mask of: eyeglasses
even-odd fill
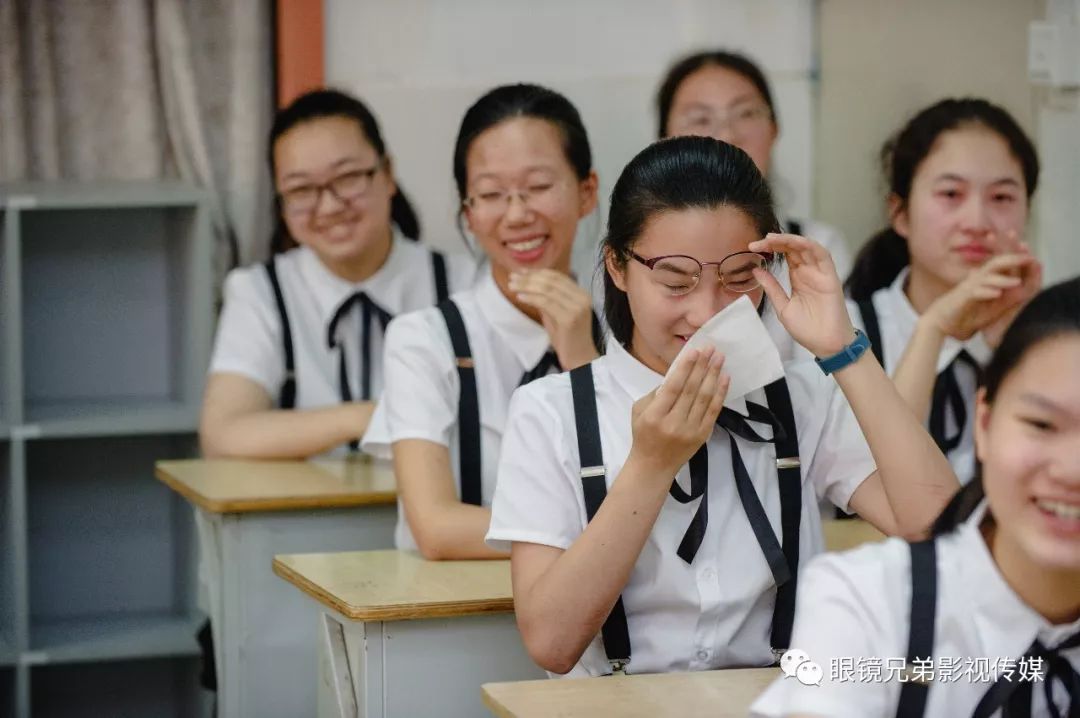
[[[555,195],[562,183],[556,182],[534,183],[526,188],[511,191],[505,190],[494,190],[482,192],[469,196],[463,201],[464,205],[481,218],[490,219],[500,218],[508,212],[515,196],[521,201],[524,207],[534,211],[547,205]]]
[[[341,174],[324,183],[310,184],[294,187],[278,194],[283,210],[291,214],[303,214],[313,212],[320,201],[323,191],[329,191],[339,202],[346,203],[364,196],[371,188],[374,176],[382,166],[382,161],[369,168],[353,170]]]
[[[629,250],[628,255],[651,270],[651,279],[668,289],[673,296],[685,295],[694,290],[698,284],[705,267],[710,266],[716,267],[717,279],[725,288],[738,293],[750,292],[761,286],[753,273],[754,269],[766,270],[775,255],[743,251],[732,254],[717,262],[701,262],[692,257],[681,255],[660,256],[647,259]]]
[[[773,117],[768,105],[753,105],[739,106],[724,112],[715,112],[705,109],[695,109],[671,120],[670,134],[686,134],[712,136],[721,133],[726,126],[734,136],[744,136],[762,127],[765,121]]]

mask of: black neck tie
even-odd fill
[[[723,407],[716,424],[729,433],[733,475],[740,500],[755,536],[764,554],[777,586],[783,585],[792,577],[780,543],[772,529],[768,516],[753,485],[739,451],[735,436],[756,443],[772,442],[784,433],[780,423],[768,408],[747,401],[748,416],[744,417],[731,409]],[[684,504],[700,497],[699,507],[678,548],[678,555],[688,563],[692,562],[703,540],[708,524],[707,498],[708,480],[707,443],[702,445],[690,460],[691,490],[688,495],[674,479],[669,493],[675,500]],[[774,435],[772,439],[763,438],[749,426],[748,420],[773,426]]]
[[[372,318],[377,316],[383,333],[393,316],[374,302],[362,290],[347,298],[337,309],[328,326],[327,342],[330,349],[339,348],[339,389],[342,403],[353,402],[353,394],[348,381],[347,363],[344,345],[339,345],[336,334],[338,322],[351,311],[355,303],[361,306],[360,328],[360,350],[359,363],[361,386],[359,400],[370,401],[372,397],[371,381],[372,363],[371,358],[372,350]],[[349,443],[351,449],[355,451],[359,448],[359,442],[354,440]]]
[[[942,452],[947,454],[959,445],[963,437],[967,416],[967,408],[965,399],[960,389],[955,373],[955,369],[958,362],[966,364],[972,368],[975,374],[977,383],[982,383],[982,369],[972,356],[966,350],[961,350],[957,356],[937,377],[934,385],[928,426],[930,434]],[[946,413],[951,407],[956,427],[956,433],[950,437],[946,433]]]
[[[1052,718],[1080,718],[1080,676],[1065,657],[1064,651],[1080,646],[1080,632],[1064,641],[1053,649],[1047,649],[1037,638],[1020,660],[1030,663],[1034,659],[1041,659],[1044,676],[1042,680],[1048,715]],[[976,707],[973,718],[988,718],[1001,708],[1003,718],[1031,718],[1034,693],[1034,682],[1029,675],[1026,680],[1010,680],[1002,676],[990,688]],[[1064,688],[1068,697],[1067,713],[1061,713],[1053,699],[1054,687],[1058,682]]]
[[[523,386],[531,382],[548,374],[553,368],[559,372],[564,371],[554,350],[548,350],[534,367],[523,374],[518,386]]]

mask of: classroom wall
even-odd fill
[[[945,96],[981,95],[1007,108],[1030,134],[1037,135],[1036,91],[1027,80],[1027,31],[1029,22],[1043,15],[1043,0],[819,0],[820,86],[814,174],[814,205],[819,217],[839,226],[854,248],[884,224],[883,198],[885,191],[878,155],[882,142],[919,109]],[[1038,232],[1038,205],[1032,235]]]
[[[358,94],[370,103],[381,121],[401,182],[419,206],[427,240],[446,248],[462,247],[452,221],[457,207],[451,164],[453,142],[464,110],[482,93],[498,83],[527,80],[549,85],[567,95],[580,109],[589,132],[601,181],[603,206],[622,166],[656,135],[652,97],[664,71],[678,56],[700,47],[727,46],[746,51],[762,62],[773,80],[783,131],[775,156],[780,196],[794,213],[805,214],[809,209],[813,154],[813,3],[809,0],[671,0],[549,0],[541,4],[530,0],[401,0],[392,4],[375,0],[326,0],[326,81]],[[575,267],[590,267],[594,244],[603,227],[597,216],[582,224]]]

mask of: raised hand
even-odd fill
[[[677,472],[710,436],[725,399],[731,378],[722,372],[723,356],[709,346],[703,350],[689,350],[678,362],[670,374],[659,387],[634,403],[632,411],[632,445],[628,462],[632,460],[655,470],[655,478],[668,484]]]
[[[960,283],[932,303],[924,313],[925,320],[932,322],[943,333],[962,341],[983,330],[989,330],[988,342],[1000,336],[1022,306],[1038,291],[1041,284],[1041,267],[1025,248],[1020,251],[995,256],[973,271]]]
[[[592,337],[592,307],[590,295],[569,276],[556,270],[542,269],[511,273],[509,287],[520,301],[539,310],[542,323],[562,366],[566,369],[571,369],[589,362],[598,356]]]
[[[788,265],[792,291],[790,297],[773,275],[763,269],[755,269],[754,273],[771,302],[781,323],[794,339],[818,357],[827,357],[839,352],[854,339],[854,329],[847,311],[842,285],[830,255],[820,244],[798,235],[769,233],[765,238],[749,244],[750,251],[779,253],[784,255]]]

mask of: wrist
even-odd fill
[[[835,353],[824,356],[815,357],[818,365],[826,375],[833,374],[845,369],[861,360],[864,355],[872,350],[870,341],[866,334],[859,330],[854,330],[854,339]]]
[[[948,334],[941,320],[932,314],[927,313],[922,315],[917,319],[915,329],[916,333],[929,339],[940,340],[945,338]]]
[[[679,465],[673,466],[655,453],[636,449],[632,446],[622,471],[632,483],[654,488],[662,488],[665,494],[671,482],[678,471]]]
[[[857,335],[853,326],[833,336],[826,339],[812,347],[807,347],[815,357],[822,359],[833,356],[841,352],[855,340]]]

